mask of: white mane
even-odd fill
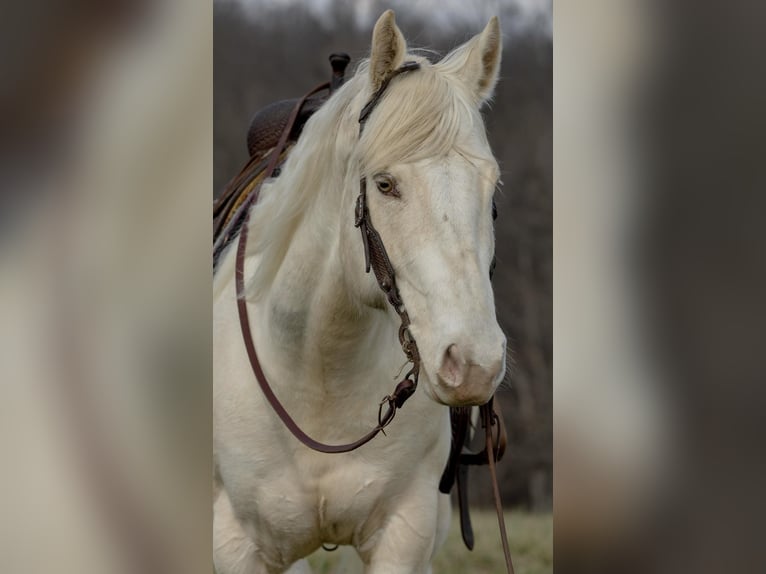
[[[294,233],[307,213],[322,209],[330,217],[336,216],[344,186],[358,186],[359,174],[372,175],[405,158],[409,162],[445,156],[450,150],[456,150],[466,158],[477,157],[470,139],[480,133],[481,144],[486,144],[485,128],[476,104],[461,82],[451,76],[452,68],[459,64],[452,53],[435,66],[424,58],[410,54],[407,60],[420,62],[421,69],[403,74],[394,80],[371,116],[360,140],[358,119],[361,108],[370,98],[367,59],[361,62],[352,78],[322,106],[307,123],[298,142],[291,152],[278,178],[263,185],[258,203],[251,215],[247,256],[262,255],[257,271],[248,283],[248,298],[255,298],[274,278],[284,258]],[[233,257],[227,257],[216,276],[216,284],[223,285],[233,275]],[[479,159],[494,161],[491,157]]]

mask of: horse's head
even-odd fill
[[[412,323],[410,329],[420,348],[426,393],[435,400],[448,405],[482,404],[489,399],[504,376],[506,340],[497,322],[489,270],[494,251],[492,197],[500,174],[486,137],[480,108],[491,96],[498,77],[502,47],[498,19],[493,17],[482,32],[435,65],[407,52],[405,41],[394,20],[393,12],[388,11],[378,20],[373,33],[371,57],[366,68],[359,70],[368,86],[358,101],[371,96],[405,61],[420,61],[420,69],[394,77],[366,124],[357,149],[362,176],[367,178],[367,204],[371,220],[380,234],[394,268],[399,289]],[[380,304],[381,293],[372,279],[366,286],[366,297],[371,304]]]

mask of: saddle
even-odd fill
[[[346,68],[350,60],[349,54],[339,53],[329,56],[332,72],[330,81],[319,86],[302,99],[287,99],[270,104],[257,112],[252,118],[247,135],[248,161],[237,176],[230,180],[219,197],[214,201],[213,216],[213,266],[215,271],[221,254],[236,236],[244,220],[246,200],[256,188],[260,186],[269,171],[274,171],[270,176],[275,177],[301,133],[304,126],[308,120],[343,82]],[[277,145],[288,125],[292,125],[273,170],[268,170],[271,159],[271,152]],[[293,118],[293,114],[297,109],[297,116]]]
[[[222,252],[238,234],[250,204],[249,197],[267,177],[278,177],[279,169],[298,140],[306,122],[342,84],[350,57],[343,52],[329,56],[332,72],[330,81],[317,87],[302,98],[278,101],[259,110],[252,118],[247,137],[249,160],[237,176],[231,180],[214,204],[214,244],[213,263],[215,268]],[[462,538],[467,548],[471,551],[475,545],[468,504],[468,470],[470,466],[492,464],[487,448],[477,452],[470,449],[472,434],[471,407],[450,407],[450,416],[452,435],[450,454],[439,484],[440,493],[450,494],[456,482]],[[497,429],[497,436],[491,442],[494,447],[493,460],[500,460],[505,452],[507,436],[496,396],[491,401],[490,408],[482,409],[483,417],[481,424],[488,434]],[[282,150],[276,158],[270,152]]]
[[[257,112],[252,118],[247,135],[247,145],[250,157],[267,152],[276,145],[281,134],[286,127],[291,113],[300,99],[294,98],[276,102],[266,106]],[[327,93],[314,95],[307,99],[301,107],[295,123],[288,137],[288,142],[296,142],[307,120],[315,113],[334,91],[340,87],[344,80],[345,71],[350,61],[350,55],[343,53],[335,53],[330,55],[329,59],[332,69],[332,74]]]

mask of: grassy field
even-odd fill
[[[472,518],[476,542],[474,551],[467,551],[460,536],[458,514],[453,512],[453,519],[448,540],[436,556],[433,566],[433,574],[503,574],[505,570],[495,511],[472,510]],[[552,514],[528,514],[516,511],[506,515],[509,538],[516,574],[549,574],[553,572],[552,540]],[[359,561],[351,548],[343,547],[332,553],[321,550],[310,557],[310,562],[316,574],[356,574],[360,572]]]

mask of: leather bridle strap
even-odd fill
[[[403,73],[418,70],[420,67],[420,63],[413,61],[408,61],[403,64],[397,69],[392,72],[381,84],[371,98],[361,110],[359,119],[360,129],[360,137],[370,115],[380,102],[391,81],[396,77]]]
[[[360,230],[364,248],[366,273],[372,270],[379,286],[388,301],[400,318],[399,337],[400,344],[408,362],[412,363],[412,367],[398,384],[396,388],[397,401],[396,406],[400,408],[415,391],[417,387],[421,361],[417,344],[409,328],[411,323],[396,283],[395,272],[382,239],[372,223],[367,205],[367,178],[363,175],[360,179],[360,189],[355,208],[355,224]],[[420,69],[420,63],[410,61],[403,64],[385,79],[360,112],[359,123],[359,134],[361,138],[366,123],[374,109],[380,102],[391,81],[398,75]]]
[[[228,244],[228,236],[235,234],[237,229],[242,227],[243,222],[249,217],[250,208],[257,202],[259,197],[260,185],[257,185],[229,219],[220,216],[218,223],[214,223],[214,237],[218,237],[214,249],[214,256]],[[293,108],[276,145],[269,154],[266,166],[263,171],[263,181],[273,175],[282,154],[286,147],[288,139],[303,106],[310,97],[321,91],[329,89],[330,84],[326,82],[316,87],[302,97]],[[235,201],[241,190],[251,183],[260,174],[255,165],[264,160],[260,157],[252,157],[240,173],[227,187],[223,196],[228,196],[229,201]],[[228,201],[223,198],[218,201]],[[224,209],[220,205],[218,209]]]
[[[311,449],[328,454],[350,452],[369,442],[391,423],[397,411],[415,391],[420,365],[419,351],[409,331],[410,321],[396,287],[393,268],[380,238],[371,223],[363,199],[357,202],[356,225],[362,227],[368,271],[371,263],[382,289],[385,284],[391,287],[383,290],[399,315],[402,322],[399,331],[399,337],[404,353],[413,366],[391,395],[384,397],[379,406],[378,425],[358,440],[346,444],[330,445],[317,441],[305,433],[289,414],[275,394],[264,373],[253,340],[245,293],[244,266],[251,208],[258,199],[260,186],[254,190],[241,208],[246,213],[240,231],[235,264],[235,280],[239,321],[248,357],[257,381],[265,397],[279,418],[296,439]],[[324,89],[324,85],[303,97],[294,108],[276,147],[272,151],[264,179],[272,175],[300,110],[308,97],[320,89]],[[369,114],[381,98],[391,79],[400,73],[420,68],[417,63],[408,62],[392,74],[375,93],[362,111],[360,117],[360,132]],[[364,195],[366,183],[362,178],[360,198]],[[363,207],[360,213],[360,202]]]
[[[355,214],[355,225],[360,228],[364,246],[366,272],[373,271],[379,286],[389,303],[400,317],[399,338],[400,344],[408,362],[412,363],[412,367],[397,386],[396,391],[399,395],[398,408],[414,393],[417,386],[420,367],[420,357],[418,347],[409,329],[410,323],[409,316],[405,308],[396,284],[395,273],[382,240],[379,234],[372,224],[366,204],[366,178],[360,180],[360,193],[357,199]]]
[[[320,442],[307,435],[298,425],[284,407],[276,396],[263,371],[255,348],[249,322],[244,281],[244,264],[248,227],[249,213],[241,229],[236,258],[236,275],[237,305],[242,333],[250,363],[262,392],[271,406],[282,422],[293,435],[297,439],[306,446],[314,450],[324,453],[341,453],[353,451],[371,440],[393,420],[399,399],[396,394],[385,398],[381,404],[379,412],[379,424],[367,434],[354,442],[337,445],[331,445]],[[388,403],[388,411],[382,415],[382,405]]]
[[[514,574],[514,571],[507,536],[501,498],[500,495],[495,466],[498,454],[493,445],[493,433],[492,428],[495,424],[500,425],[500,419],[494,411],[493,406],[494,397],[486,404],[481,406],[480,410],[485,430],[486,440],[486,451],[493,490],[493,494],[503,550],[508,574]]]

